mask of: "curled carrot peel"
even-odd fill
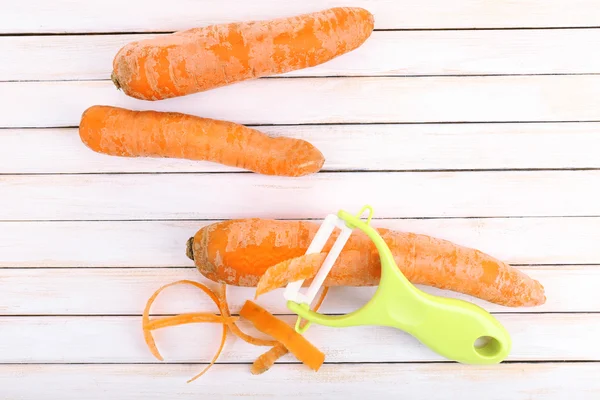
[[[178,315],[150,320],[147,326],[147,329],[152,330],[192,323],[224,323],[228,324],[233,323],[239,319],[238,317],[225,317],[210,313],[185,313]]]
[[[144,339],[152,354],[159,360],[163,360],[152,335],[152,330],[192,323],[223,323],[223,330],[220,345],[210,363],[199,373],[190,379],[188,383],[193,381],[208,371],[217,360],[221,353],[226,342],[228,327],[237,336],[248,343],[259,346],[270,346],[271,348],[254,362],[251,368],[252,374],[259,374],[265,372],[272,367],[277,360],[289,352],[288,346],[292,346],[296,352],[304,351],[301,357],[296,356],[316,371],[324,359],[324,355],[291,328],[286,327],[301,339],[286,337],[285,343],[278,340],[269,340],[254,337],[243,332],[236,324],[240,317],[231,316],[227,301],[225,284],[221,284],[215,292],[201,283],[188,280],[181,280],[163,286],[156,290],[148,300],[142,316]],[[184,313],[172,316],[150,319],[150,311],[153,304],[161,292],[169,287],[181,284],[191,285],[202,290],[217,306],[221,315],[210,313]],[[324,287],[313,309],[318,310],[327,294],[328,288]],[[287,326],[285,323],[263,310],[275,322],[277,330],[281,330],[282,324]]]
[[[278,343],[266,352],[259,356],[252,365],[250,370],[253,375],[261,374],[269,370],[275,363],[278,359],[285,355],[289,352],[287,348],[281,343]]]
[[[277,340],[283,345],[302,362],[313,370],[318,371],[324,361],[325,355],[308,341],[305,337],[295,331],[294,328],[288,325],[283,321],[277,318],[255,303],[247,299],[240,312],[240,316],[249,320],[260,331],[271,336]]]
[[[199,373],[190,379],[188,383],[198,378],[208,371],[215,364],[223,349],[226,341],[227,333],[227,327],[231,320],[231,316],[227,315],[209,317],[204,313],[193,313],[181,314],[174,317],[169,317],[157,319],[151,321],[149,317],[151,306],[161,292],[169,287],[180,284],[184,284],[191,285],[200,289],[209,296],[214,303],[220,308],[220,303],[218,298],[210,288],[200,283],[188,280],[180,280],[160,287],[149,299],[144,310],[142,319],[144,338],[147,345],[154,356],[161,361],[164,360],[157,347],[153,337],[151,331],[162,327],[179,325],[196,322],[213,322],[213,317],[221,320],[223,327],[220,345],[216,353],[210,363]],[[207,321],[198,321],[203,318]]]
[[[328,253],[317,253],[315,254],[310,254],[300,257],[289,259],[268,268],[258,282],[256,290],[255,298],[276,288],[282,287],[291,282],[308,278],[314,276],[316,266],[321,266]]]
[[[277,344],[257,358],[253,364],[251,368],[251,373],[256,375],[261,374],[269,370],[274,364],[277,360],[289,352],[285,346],[281,343],[277,343]],[[328,287],[324,287],[319,297],[316,302],[314,307],[314,311],[318,311],[324,300],[327,294],[329,289]]]

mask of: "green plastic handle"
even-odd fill
[[[300,304],[291,301],[287,301],[287,307],[301,317],[311,322],[332,327],[344,327],[364,325],[379,325],[395,327],[409,333],[432,350],[450,360],[468,364],[496,364],[505,359],[511,348],[510,336],[504,327],[488,312],[475,304],[461,300],[431,295],[420,290],[410,283],[397,266],[392,254],[387,245],[376,230],[358,218],[344,211],[339,211],[338,216],[346,222],[349,227],[361,229],[371,238],[379,251],[381,262],[381,277],[378,289],[372,299],[361,308],[349,314],[338,316],[328,316],[315,312]],[[488,342],[481,346],[476,346],[478,340]]]

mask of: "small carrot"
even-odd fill
[[[540,305],[546,301],[543,285],[521,271],[480,251],[428,236],[379,228],[379,232],[393,253],[396,262],[406,277],[415,284],[422,284],[463,293],[505,306],[515,307]],[[187,254],[205,277],[214,281],[241,286],[256,286],[269,267],[286,262],[295,262],[296,266],[309,272],[319,265],[319,256],[305,259],[306,267],[302,262],[289,260],[304,255],[320,224],[307,221],[279,221],[264,219],[241,219],[214,223],[200,229],[187,243]],[[350,238],[324,283],[325,286],[373,286],[379,284],[380,272],[379,255],[372,241],[358,230]],[[323,251],[328,252],[337,235],[333,234]],[[288,279],[273,275],[276,287]],[[279,267],[278,271],[285,271],[287,267]]]
[[[135,111],[109,106],[92,106],[83,113],[79,129],[80,139],[91,149],[100,153],[117,156],[134,157],[167,157],[209,161],[244,169],[267,175],[291,176],[296,177],[318,172],[323,165],[324,158],[321,152],[309,143],[303,140],[284,137],[271,137],[257,130],[230,122],[209,119],[173,112]]]
[[[240,316],[252,322],[258,330],[273,337],[283,345],[301,361],[313,370],[318,371],[324,361],[325,355],[315,347],[303,336],[295,331],[293,327],[280,320],[258,305],[251,301],[247,300],[240,311]]]
[[[363,8],[339,7],[287,18],[220,24],[190,29],[162,36],[129,43],[120,49],[113,60],[112,81],[129,96],[145,100],[157,100],[186,95],[222,86],[236,82],[316,66],[357,48],[370,36],[374,26],[374,16]]]

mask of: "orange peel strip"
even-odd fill
[[[233,334],[237,336],[241,339],[250,344],[258,346],[276,346],[278,343],[278,341],[274,340],[263,339],[251,336],[242,331],[236,323],[233,321],[227,324],[228,325]],[[227,302],[226,291],[226,287],[225,283],[220,285],[218,293],[219,301],[219,306],[222,314],[226,317],[230,317],[230,310]]]
[[[282,357],[289,352],[282,343],[278,343],[266,352],[257,358],[251,367],[251,373],[256,375],[261,374],[269,370],[275,363],[278,359]],[[320,294],[314,307],[314,311],[318,311],[324,300],[327,294],[329,289],[328,287],[324,287]]]
[[[252,365],[250,370],[253,375],[258,375],[263,373],[267,371],[274,365],[277,360],[289,352],[285,346],[281,343],[277,343],[277,344],[257,358]]]
[[[149,317],[151,306],[161,292],[169,287],[180,284],[185,284],[193,286],[200,289],[209,296],[220,310],[220,304],[219,300],[212,290],[201,283],[188,280],[180,280],[163,286],[156,290],[148,300],[144,310],[142,319],[144,338],[147,345],[154,356],[161,361],[164,360],[157,348],[156,344],[151,332],[154,328],[150,327],[152,322],[157,323],[157,320],[151,321]],[[212,367],[220,355],[225,345],[227,334],[227,322],[223,321],[223,325],[222,336],[220,345],[210,364],[206,366],[203,370],[188,381],[188,383],[200,377]],[[221,316],[220,319],[230,318],[230,314],[226,316]],[[194,313],[188,313],[186,317],[194,319],[190,316]],[[185,323],[180,320],[178,325]]]
[[[240,317],[226,317],[210,313],[186,313],[173,316],[163,317],[150,320],[146,328],[152,330],[192,323],[223,323],[228,324],[237,321]]]
[[[313,345],[303,336],[295,331],[295,329],[283,321],[269,313],[269,312],[248,299],[240,311],[240,316],[249,320],[260,331],[271,336],[280,342],[293,354],[302,362],[313,370],[318,371],[324,361],[325,355]]]
[[[284,286],[290,282],[301,280],[313,277],[326,258],[327,253],[317,253],[315,254],[310,254],[286,260],[267,269],[258,282],[255,295],[255,299],[259,296],[273,290]]]

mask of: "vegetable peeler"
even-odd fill
[[[511,342],[509,333],[490,313],[475,304],[462,300],[431,295],[416,288],[404,275],[398,267],[389,248],[377,231],[370,224],[373,214],[373,207],[365,206],[356,216],[342,210],[326,216],[305,254],[320,253],[336,227],[342,230],[305,294],[300,292],[304,280],[289,282],[283,293],[289,309],[299,316],[295,328],[298,333],[304,333],[311,322],[330,327],[348,327],[364,325],[377,325],[395,327],[408,333],[435,352],[450,360],[466,364],[495,364],[503,361],[510,352]],[[363,306],[354,312],[337,316],[328,316],[310,310],[310,305],[354,229],[360,229],[373,241],[379,253],[381,262],[381,275],[379,285],[373,297]],[[361,218],[365,211],[370,211],[365,222]],[[306,319],[307,323],[301,326],[300,319]]]

